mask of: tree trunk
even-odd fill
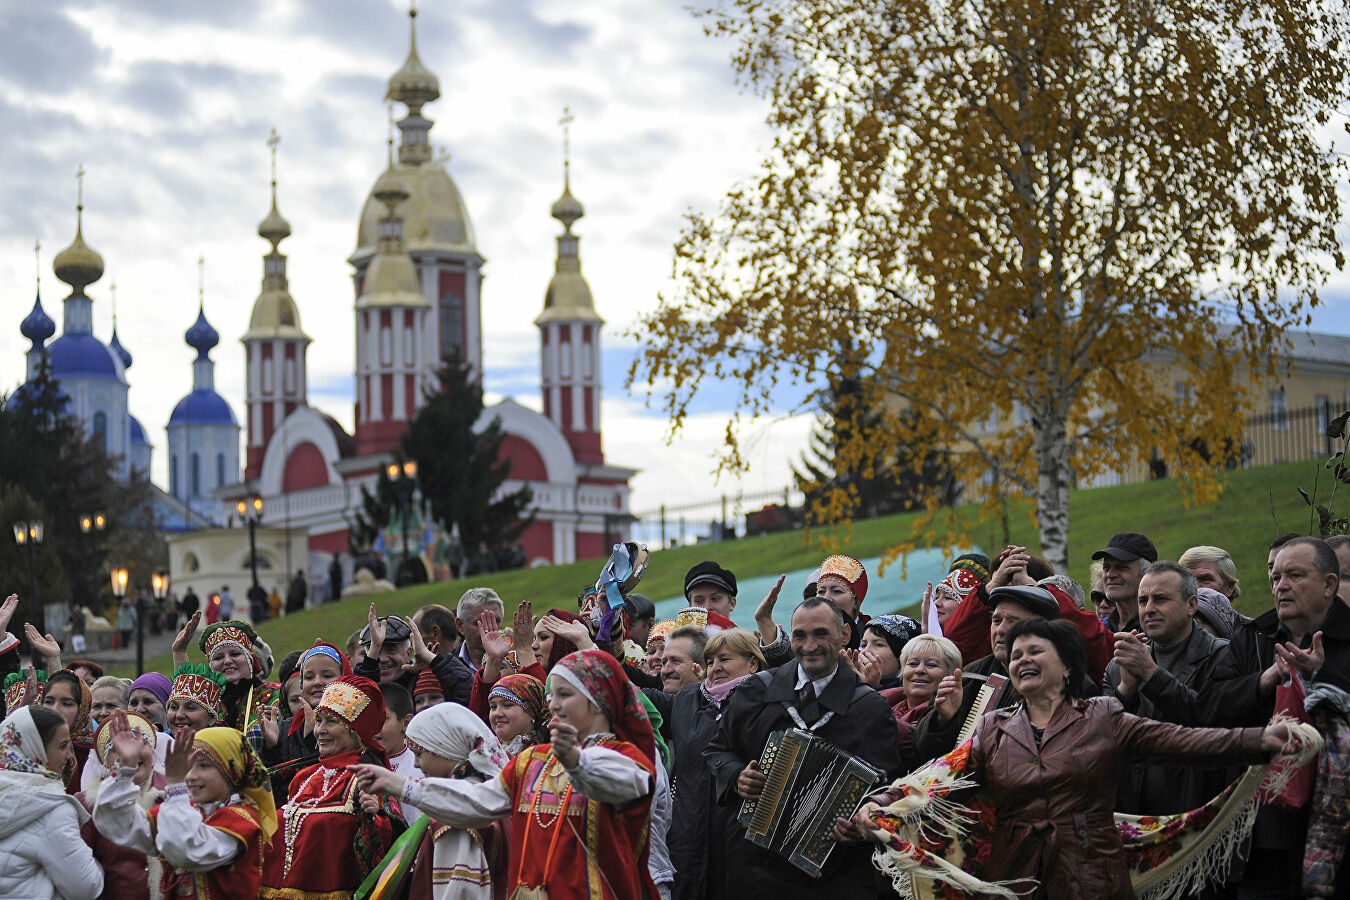
[[[1043,556],[1057,573],[1067,573],[1070,471],[1069,448],[1064,415],[1054,415],[1033,423],[1033,430],[1038,471],[1037,494],[1037,516]]]

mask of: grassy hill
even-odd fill
[[[1085,581],[1091,555],[1117,530],[1143,531],[1152,538],[1164,558],[1174,558],[1195,544],[1216,544],[1228,550],[1238,563],[1244,594],[1238,605],[1248,614],[1264,610],[1270,601],[1265,582],[1265,563],[1269,542],[1280,532],[1310,530],[1308,512],[1296,489],[1310,489],[1318,463],[1304,462],[1231,473],[1217,503],[1187,509],[1175,481],[1073,491],[1071,498],[1070,539],[1070,573]],[[902,514],[829,529],[761,536],[719,545],[714,552],[706,545],[654,551],[641,591],[656,599],[680,594],[685,570],[712,555],[743,578],[811,567],[827,552],[823,540],[836,540],[840,549],[862,559],[908,539],[916,514]],[[520,600],[531,599],[537,608],[573,605],[582,588],[596,579],[602,561],[592,560],[567,565],[520,570],[449,583],[421,585],[376,597],[381,614],[411,614],[423,604],[435,602],[453,608],[464,589],[475,584],[493,587],[512,609]],[[365,623],[366,603],[348,601],[307,610],[264,625],[259,630],[279,658],[291,649],[308,646],[319,636],[341,645],[350,633]],[[1033,506],[1025,501],[1010,504],[1006,525],[1011,541],[1038,548]],[[1004,521],[970,524],[971,541],[986,549],[1002,545]],[[970,522],[972,509],[959,506],[938,524],[938,534],[945,534],[954,522]],[[147,660],[148,669],[170,672],[168,655]]]

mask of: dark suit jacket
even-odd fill
[[[749,762],[759,758],[771,732],[796,727],[786,708],[797,703],[795,688],[800,666],[794,663],[745,679],[735,690],[724,707],[717,732],[703,753],[710,769],[718,802],[738,810],[742,799],[736,791],[737,778]],[[873,897],[878,883],[868,843],[842,844],[832,852],[820,879],[813,879],[782,858],[745,840],[743,827],[733,823],[728,859],[728,894],[742,900],[757,898],[788,900],[828,896]],[[821,715],[833,711],[834,717],[815,731],[816,735],[883,771],[885,786],[900,772],[898,734],[891,708],[881,695],[860,682],[856,674],[843,663],[818,699]]]

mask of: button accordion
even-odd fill
[[[992,709],[997,709],[997,703],[1008,681],[1008,677],[998,674],[991,674],[980,688],[957,737],[956,746],[960,746],[972,738],[982,716]]]
[[[812,877],[818,877],[835,843],[831,836],[836,818],[851,818],[884,774],[867,763],[844,752],[827,741],[799,728],[772,732],[758,764],[767,777],[761,796],[743,801],[739,817],[749,841],[780,856]]]

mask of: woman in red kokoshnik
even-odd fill
[[[192,897],[200,900],[252,900],[259,895],[262,861],[278,823],[267,774],[240,731],[217,726],[194,732],[180,728],[165,760],[166,800],[146,812],[137,802],[142,789],[133,781],[138,768],[153,762],[154,749],[131,726],[125,713],[117,710],[110,721],[112,732],[111,743],[119,763],[101,785],[93,813],[94,824],[103,836],[136,851],[163,858],[162,894],[167,897]]]
[[[552,743],[531,746],[512,759],[497,778],[478,784],[435,778],[397,780],[375,766],[354,766],[367,790],[401,791],[406,799],[439,822],[472,829],[508,816],[511,820],[511,846],[506,893],[522,897],[546,896],[551,900],[654,900],[660,896],[648,873],[648,828],[655,775],[654,762],[655,744],[651,723],[618,661],[603,650],[588,650],[569,654],[549,672]]]
[[[210,625],[202,633],[199,644],[210,669],[224,676],[227,683],[221,697],[220,724],[243,730],[257,720],[257,711],[263,707],[279,705],[281,696],[280,685],[262,680],[262,663],[254,646],[258,635],[248,623],[237,621],[227,621]],[[200,619],[200,613],[194,613],[172,644],[174,664],[178,666],[188,661],[187,647]]]
[[[363,880],[388,852],[396,831],[403,828],[402,812],[396,802],[361,791],[350,767],[362,763],[387,772],[388,758],[377,739],[385,720],[386,708],[377,684],[361,676],[345,675],[328,684],[314,713],[314,731],[320,762],[299,771],[291,781],[290,798],[280,811],[280,825],[265,860],[261,898],[268,900],[341,900],[350,897]]]

